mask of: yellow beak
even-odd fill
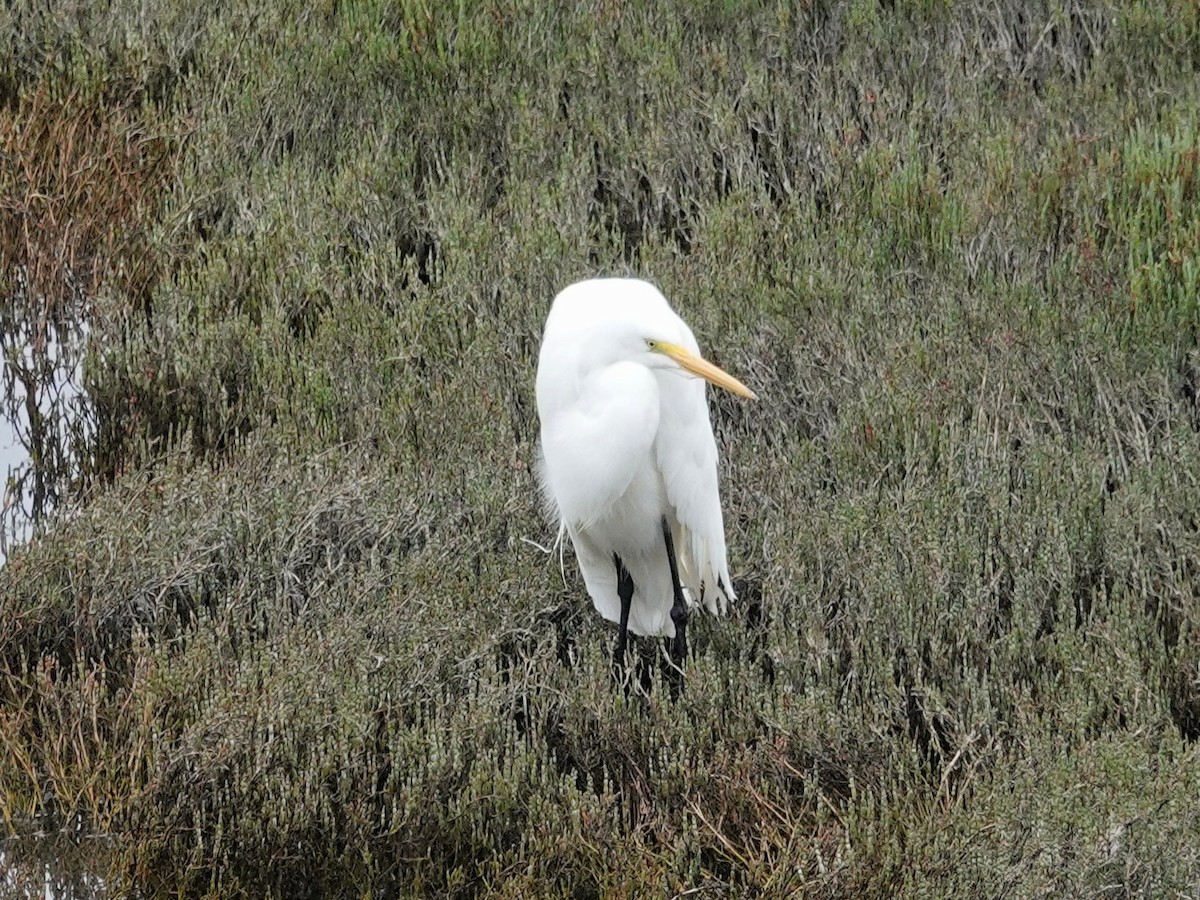
[[[669,357],[684,369],[704,379],[737,395],[756,400],[757,396],[740,381],[713,364],[678,345],[660,342],[656,342],[655,348]]]

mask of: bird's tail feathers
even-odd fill
[[[723,553],[718,556],[711,552],[707,542],[694,533],[683,528],[683,545],[687,550],[679,559],[680,575],[690,605],[702,605],[713,615],[722,615],[727,612],[729,604],[736,599]]]

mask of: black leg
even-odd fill
[[[662,531],[667,553],[673,592],[673,605],[671,611],[671,617],[675,627],[675,636],[671,643],[670,654],[672,664],[677,673],[672,682],[672,690],[673,694],[682,689],[682,669],[687,653],[686,631],[688,612],[679,577],[674,544],[669,525],[665,516],[662,519]]]
[[[614,553],[613,557],[617,576],[617,589],[621,605],[618,636],[613,656],[613,665],[614,673],[621,675],[625,669],[628,634],[628,624],[634,587],[633,581],[618,554]]]

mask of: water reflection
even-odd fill
[[[108,896],[105,883],[85,867],[85,851],[80,845],[64,837],[41,836],[36,838],[12,838],[0,841],[0,897],[21,900],[99,900]]]
[[[88,331],[84,322],[59,335],[52,328],[36,336],[29,327],[8,322],[0,331],[0,347],[3,351],[2,383],[5,403],[0,404],[0,483],[3,487],[0,511],[0,567],[4,564],[8,552],[28,540],[35,522],[56,505],[58,483],[73,466],[73,447],[87,427],[87,417],[81,414],[84,400],[81,390],[83,360]]]

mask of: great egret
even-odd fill
[[[730,580],[718,487],[717,452],[705,397],[705,380],[752,400],[756,395],[738,380],[702,358],[694,335],[655,286],[637,279],[612,278],[578,281],[557,294],[547,320],[538,363],[536,391],[541,430],[540,481],[550,507],[571,539],[590,597],[602,617],[619,625],[613,667],[623,668],[628,634],[670,637],[671,660],[679,671],[685,658],[688,599],[721,613],[735,597]]]

